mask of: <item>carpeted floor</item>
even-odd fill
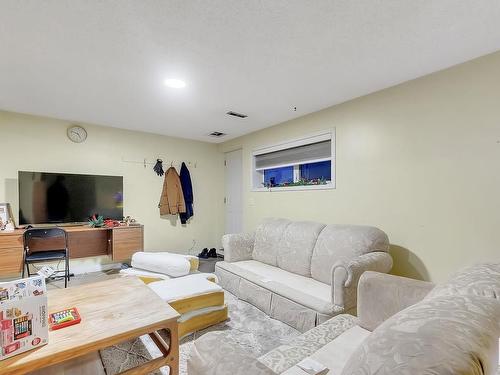
[[[238,299],[232,294],[225,292],[226,302],[228,306],[230,319],[224,322],[187,336],[181,340],[180,351],[180,375],[187,375],[186,363],[193,340],[208,332],[215,331],[237,331],[242,344],[246,346],[248,350],[258,356],[278,346],[287,342],[292,338],[300,334],[298,331],[285,324],[270,317],[252,305]],[[138,339],[108,348],[99,352],[107,375],[113,375],[126,369],[134,367],[153,358],[162,355],[148,336],[143,336]],[[106,271],[79,275],[71,279],[70,286],[80,285],[117,277],[116,271]],[[48,282],[48,289],[64,287],[62,281]],[[168,368],[163,368],[151,374],[158,375],[168,375]]]
[[[180,351],[180,375],[187,375],[186,363],[193,340],[208,332],[226,330],[237,331],[242,344],[247,346],[249,350],[258,356],[286,342],[300,333],[298,331],[279,321],[270,318],[252,305],[238,299],[226,291],[226,303],[228,304],[230,319],[224,322],[187,336],[181,340]],[[101,356],[107,375],[113,375],[123,370],[137,365],[161,354],[148,336],[144,336],[132,342],[127,342],[120,345],[111,347],[101,351]],[[168,374],[168,369],[162,369],[152,374]]]
[[[95,272],[75,275],[74,277],[71,277],[68,287],[77,286],[90,283],[107,280],[113,278],[120,277],[117,269],[111,269],[113,270]],[[46,284],[48,290],[55,289],[64,289],[64,280],[60,279],[61,280],[48,280]]]

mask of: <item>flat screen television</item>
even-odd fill
[[[110,219],[119,220],[123,219],[123,176],[112,176],[54,173],[18,171],[19,189],[19,224],[45,224],[78,223],[85,222],[94,214],[98,214]]]

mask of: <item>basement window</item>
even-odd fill
[[[335,146],[334,131],[311,136],[266,147],[255,150],[252,156],[253,170],[252,187],[254,191],[285,190],[311,190],[335,188]]]

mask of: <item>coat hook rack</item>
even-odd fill
[[[152,159],[144,158],[141,160],[129,160],[122,156],[121,161],[125,163],[140,164],[145,168],[152,165],[153,167],[156,163],[157,159],[163,160],[161,161],[166,164],[170,163],[171,168],[172,167],[176,166],[180,167],[183,162],[188,166],[195,168],[197,168],[197,161],[182,160],[176,159],[169,159],[161,156],[157,156],[157,157]]]

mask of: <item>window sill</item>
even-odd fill
[[[292,186],[286,187],[281,187],[265,188],[267,187],[254,188],[253,187],[252,192],[274,192],[293,191],[297,191],[320,190],[328,190],[335,189],[335,184],[333,183],[327,183],[329,184],[317,185]]]

